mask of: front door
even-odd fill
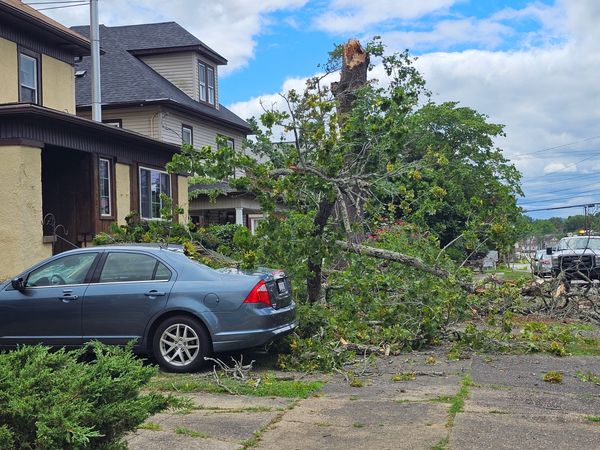
[[[98,252],[85,252],[80,254],[60,257],[30,272],[25,279],[25,289],[21,291],[12,289],[10,285],[0,292],[0,345],[28,344],[43,343],[41,344],[65,346],[82,344],[82,334],[81,319],[82,303],[93,264]]]
[[[53,253],[56,254],[82,246],[89,239],[93,232],[93,218],[91,180],[93,179],[91,169],[91,154],[63,148],[48,146],[42,150],[42,193],[43,213],[46,218],[44,226],[44,235],[56,235],[56,240],[53,245]]]
[[[85,296],[83,308],[83,331],[84,341],[95,340],[112,344],[125,344],[132,340],[142,341],[147,324],[158,312],[165,308],[176,275],[164,264],[151,255],[142,252],[122,251],[112,251],[107,254],[97,282],[90,284]]]

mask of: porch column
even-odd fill
[[[13,276],[34,263],[52,255],[52,245],[43,243],[42,212],[41,148],[16,145],[0,146],[0,156],[2,163],[0,167],[0,246],[4,255],[0,261],[0,280]]]
[[[241,207],[236,207],[236,224],[239,225],[244,225],[243,214],[243,208]]]

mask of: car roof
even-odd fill
[[[169,255],[173,253],[177,253],[184,254],[183,246],[174,244],[142,243],[128,243],[126,244],[119,244],[103,245],[81,248],[71,250],[60,253],[60,255],[67,255],[72,253],[106,251],[142,251],[146,253],[151,253],[157,255]]]

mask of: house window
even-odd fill
[[[22,53],[19,53],[19,100],[22,102],[39,103],[38,97],[39,85],[39,77],[38,58]]]
[[[107,159],[99,158],[99,181],[100,203],[100,212],[101,216],[112,216],[112,206],[111,183],[111,162]]]
[[[106,120],[102,120],[102,122],[103,124],[113,126],[118,128],[122,128],[122,120],[120,119],[108,119]]]
[[[140,209],[141,217],[145,219],[161,219],[161,209],[163,206],[161,195],[162,193],[171,198],[170,175],[165,172],[157,170],[144,168],[140,167]]]
[[[206,102],[207,97],[206,94],[206,65],[202,63],[199,63],[199,95],[200,101],[202,101]]]
[[[214,106],[215,100],[215,82],[214,69],[211,67],[207,67],[207,79],[208,99],[208,103],[213,104]]]
[[[199,86],[199,97],[200,101],[207,102],[214,106],[216,98],[215,91],[215,86],[216,82],[215,75],[215,69],[201,62],[198,64]]]
[[[185,125],[182,124],[182,134],[181,132],[182,140],[182,144],[193,145],[193,129],[191,126]]]

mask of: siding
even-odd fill
[[[132,131],[160,140],[159,127],[160,120],[158,107],[149,106],[147,107],[112,109],[102,109],[102,119],[106,121],[120,119],[122,122],[122,128]],[[85,118],[91,119],[91,111],[78,111],[78,115]]]
[[[218,135],[226,136],[234,139],[234,145],[237,150],[242,149],[242,143],[246,136],[239,132],[212,123],[207,121],[200,121],[173,111],[164,107],[161,122],[161,140],[178,145],[181,144],[181,130],[182,122],[193,127],[193,145],[197,148],[207,145],[214,146]]]
[[[193,99],[198,100],[197,72],[197,68],[195,53],[191,52],[183,52],[181,53],[173,53],[158,55],[150,55],[142,56],[139,58],[154,70]]]

